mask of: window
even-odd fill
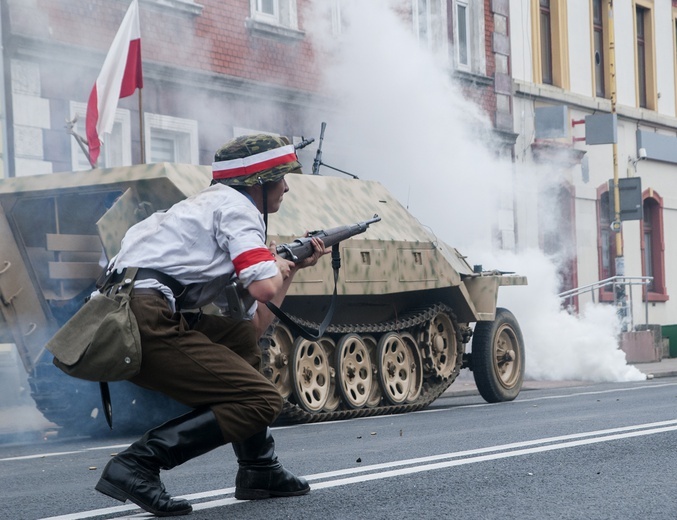
[[[267,21],[270,23],[279,23],[279,5],[278,0],[256,0],[255,14],[258,19]]]
[[[145,118],[145,137],[146,163],[168,162],[190,164],[199,164],[197,121],[146,113]]]
[[[608,62],[608,44],[607,29],[608,19],[606,15],[606,0],[593,0],[592,4],[593,36],[593,61],[595,88],[595,95],[599,97],[607,97],[606,89],[607,77],[606,65]]]
[[[617,254],[616,249],[616,233],[611,230],[611,217],[610,196],[607,182],[597,189],[598,233],[598,253],[599,279],[602,280],[613,277],[616,273],[615,266]],[[600,301],[614,301],[613,287],[611,285],[600,289],[599,297]]]
[[[455,28],[455,35],[454,39],[457,63],[459,68],[470,68],[470,53],[469,30],[469,15],[467,2],[457,1],[456,5]]]
[[[643,253],[643,276],[654,277],[654,263],[655,255],[653,250],[653,246],[656,238],[653,226],[653,217],[652,213],[655,213],[654,204],[646,200],[643,205],[643,220],[642,224],[643,234],[643,241],[642,245]],[[647,287],[651,292],[654,287],[654,283],[652,280]]]
[[[292,29],[298,29],[298,24],[296,0],[250,0],[251,4],[251,17],[253,20],[267,24],[274,25]]]
[[[112,133],[101,136],[103,143],[97,166],[101,168],[132,165],[131,151],[130,110],[117,108]],[[70,102],[71,120],[78,118],[73,127],[73,131],[86,140],[85,124],[87,107],[86,103]],[[74,171],[92,169],[89,161],[75,137],[71,137],[71,164]]]
[[[647,107],[646,72],[646,53],[645,30],[645,21],[646,9],[637,6],[636,13],[636,22],[637,68],[638,76],[637,80],[639,107]]]
[[[336,36],[340,36],[343,31],[342,6],[342,0],[333,0],[332,5],[331,15],[332,27],[332,34]]]
[[[445,49],[447,36],[446,35],[446,25],[443,20],[446,20],[446,3],[441,0],[412,0],[412,16],[414,32],[422,46],[426,47],[435,52]]]
[[[657,106],[656,84],[655,77],[655,65],[653,39],[653,25],[652,12],[648,5],[640,5],[638,1],[635,6],[635,37],[636,79],[637,105],[640,107],[655,110]]]
[[[550,84],[565,89],[569,88],[568,53],[566,0],[532,0],[533,58],[534,82],[539,83]]]
[[[446,37],[451,45],[447,45],[450,49],[450,55],[456,70],[482,75],[486,73],[486,47],[487,43],[485,31],[485,7],[484,2],[469,0],[448,0],[448,10],[443,6],[440,15],[443,20],[448,18],[444,32],[448,34],[441,37]],[[495,37],[499,34],[507,39],[507,24],[502,32],[495,32]],[[444,46],[439,48],[444,51]],[[499,64],[496,69],[501,69]],[[500,72],[507,72],[505,69]]]
[[[429,45],[430,41],[431,25],[431,0],[414,0],[414,29],[420,43],[424,45]]]
[[[664,247],[663,224],[663,199],[652,188],[643,192],[643,217],[641,224],[642,272],[643,276],[650,276],[654,278],[644,291],[644,299],[650,301],[666,301],[668,298],[665,283]]]
[[[552,41],[550,0],[539,0],[540,7],[539,11],[540,33],[541,68],[541,82],[548,84],[553,84],[552,73]]]
[[[557,272],[559,283],[558,292],[563,292],[576,288],[578,283],[575,224],[575,188],[568,181],[557,186],[553,186],[546,190],[539,202],[539,231],[542,250],[548,257],[552,258],[557,267]],[[575,298],[566,302],[562,302],[577,308],[579,301]]]

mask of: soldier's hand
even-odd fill
[[[295,266],[298,269],[308,267],[315,265],[321,256],[330,252],[332,250],[329,248],[325,248],[323,241],[317,237],[312,237],[311,242],[313,246],[314,251],[312,255],[301,262]],[[309,236],[307,232],[305,236]]]
[[[279,256],[276,251],[276,243],[273,241],[271,241],[269,249],[275,260],[277,266],[282,276],[282,279],[285,280],[290,276],[291,271],[295,266],[294,262],[285,259]]]

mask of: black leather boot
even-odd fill
[[[285,469],[278,460],[275,451],[275,443],[269,428],[266,429],[239,443],[232,443],[234,451],[238,459],[239,468],[236,478],[235,498],[242,500],[254,500],[279,497],[304,495],[310,491],[310,487],[305,479],[297,477]]]
[[[223,436],[215,416],[210,409],[192,411],[145,433],[143,437],[111,460],[107,464],[95,489],[115,499],[123,502],[130,500],[145,510],[157,516],[175,516],[188,514],[193,510],[188,500],[174,499],[167,493],[159,475],[161,469],[170,469],[224,444]]]

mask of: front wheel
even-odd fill
[[[514,400],[520,392],[523,383],[525,366],[524,342],[520,328],[513,314],[505,308],[497,308],[495,320],[488,322],[478,322],[475,327],[472,343],[472,368],[476,385],[482,397],[489,403],[501,402]]]

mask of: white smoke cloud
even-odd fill
[[[526,345],[526,374],[528,378],[538,380],[583,380],[599,382],[606,381],[634,381],[646,379],[644,374],[632,365],[627,365],[624,352],[618,348],[617,338],[620,331],[614,307],[610,305],[590,304],[583,307],[579,315],[572,315],[560,308],[560,301],[557,295],[558,282],[556,265],[537,250],[530,250],[518,255],[503,253],[495,257],[495,262],[503,268],[527,274],[529,283],[527,287],[501,287],[498,304],[514,313],[522,330]]]
[[[626,364],[624,353],[618,349],[615,310],[608,306],[591,306],[575,317],[561,310],[557,296],[557,274],[555,265],[538,251],[496,257],[492,252],[492,231],[498,219],[498,204],[513,192],[511,163],[497,160],[490,141],[490,125],[474,104],[465,99],[438,57],[433,55],[414,38],[407,16],[400,16],[394,7],[402,7],[401,2],[375,0],[367,2],[344,2],[342,13],[346,22],[338,39],[324,23],[308,24],[307,30],[314,42],[332,55],[322,70],[326,94],[339,101],[333,112],[318,115],[328,122],[323,151],[323,161],[367,179],[380,181],[417,218],[440,238],[463,252],[474,251],[471,262],[528,275],[528,287],[501,288],[500,303],[513,311],[521,324],[527,347],[527,377],[535,379],[576,379],[596,381],[640,380],[645,377],[635,368]],[[326,19],[326,2],[316,2],[317,20]]]
[[[348,20],[341,38],[324,45],[333,54],[323,70],[325,88],[330,96],[341,101],[334,113],[326,114],[327,127],[323,157],[326,162],[364,178],[381,182],[424,224],[435,230],[439,237],[455,245],[488,239],[495,216],[492,211],[474,211],[471,223],[467,219],[469,207],[493,209],[502,183],[510,178],[511,166],[491,161],[492,153],[481,142],[489,133],[477,134],[478,130],[490,128],[489,124],[473,103],[468,103],[449,79],[449,72],[440,67],[438,58],[419,46],[410,29],[384,0],[344,4],[344,14]]]

